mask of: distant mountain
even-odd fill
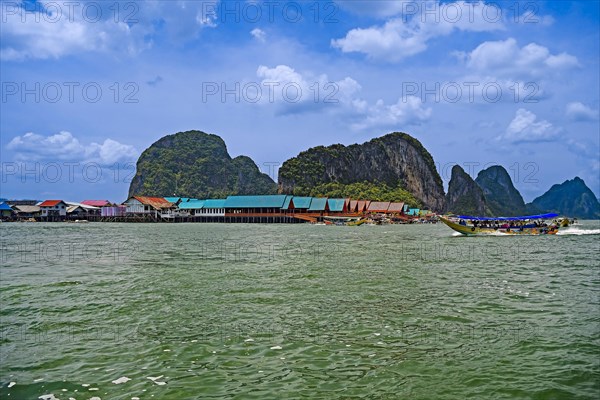
[[[219,198],[236,194],[274,194],[277,190],[276,184],[268,175],[261,173],[256,165],[249,157],[241,156],[232,159],[228,153],[225,143],[219,136],[198,131],[186,131],[166,136],[160,139],[143,152],[137,162],[137,170],[129,189],[129,195],[177,196],[199,198]]]
[[[528,210],[520,193],[514,186],[508,172],[502,166],[496,165],[480,171],[475,181],[482,189],[486,199],[491,214],[495,216],[518,216],[526,214]]]
[[[445,210],[454,214],[480,216],[490,214],[484,193],[480,186],[457,164],[452,169],[448,190],[446,197],[446,206]]]
[[[362,144],[321,146],[315,147],[302,152],[297,156],[285,161],[279,170],[279,193],[310,196],[334,196],[362,198],[373,200],[389,200],[404,201],[415,204],[415,200],[422,207],[440,211],[444,209],[444,194],[442,182],[430,154],[418,140],[405,133],[395,132],[372,140]]]
[[[412,206],[467,215],[512,216],[543,212],[556,212],[562,215],[586,219],[600,219],[600,202],[580,177],[553,186],[544,194],[526,205],[507,172],[502,166],[493,166],[481,171],[474,181],[459,165],[453,167],[448,192],[445,196],[442,181],[436,169],[431,155],[418,140],[405,133],[395,132],[361,144],[320,146],[309,149],[284,162],[279,171],[279,187],[268,175],[261,173],[255,163],[247,156],[230,157],[224,142],[219,136],[198,131],[186,131],[163,137],[146,149],[138,160],[136,174],[130,185],[129,195],[175,196],[201,198],[222,198],[228,195],[269,194],[280,193],[304,196],[348,197],[387,201],[403,201]]]
[[[541,196],[534,199],[532,203],[527,204],[542,212],[555,212],[565,216],[583,219],[600,219],[600,203],[593,193],[581,178],[575,177],[574,179],[565,181],[561,184],[555,184],[545,193]]]

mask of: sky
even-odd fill
[[[0,198],[81,201],[90,198],[124,202],[139,154],[162,136],[186,130],[198,130],[222,136],[232,156],[247,155],[276,180],[277,167],[300,152],[316,145],[361,143],[394,131],[406,132],[420,140],[431,153],[446,187],[453,164],[459,164],[472,176],[496,163],[505,167],[526,201],[531,201],[557,183],[580,176],[598,197],[600,193],[600,2],[536,1],[301,1],[65,1],[1,1],[0,80],[0,158],[2,177]]]

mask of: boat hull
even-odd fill
[[[500,228],[496,229],[492,228],[483,228],[459,224],[444,217],[440,216],[440,220],[450,228],[464,235],[535,235],[556,234],[559,230],[556,228],[547,227],[541,228],[522,228],[524,229],[516,228],[511,229],[509,228]]]

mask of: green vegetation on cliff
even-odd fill
[[[564,216],[586,219],[600,219],[600,203],[593,193],[581,178],[575,177],[574,179],[565,181],[561,184],[555,184],[545,193],[528,204],[533,210],[547,212],[556,212]]]
[[[435,167],[433,158],[418,140],[405,133],[394,132],[361,144],[320,146],[309,149],[284,162],[279,171],[279,193],[309,196],[347,197],[386,201],[403,201],[413,206],[419,206],[441,211],[444,204],[444,194],[442,181]]]
[[[178,196],[200,198],[219,198],[236,194],[276,194],[276,184],[265,174],[260,172],[257,166],[249,157],[241,156],[232,159],[228,153],[225,143],[219,136],[198,131],[188,131],[166,136],[160,139],[143,152],[138,160],[136,173],[130,185],[129,195]]]
[[[514,186],[510,177],[505,168],[499,165],[495,165],[484,170],[480,171],[475,181],[482,189],[486,199],[487,204],[492,216],[505,216],[505,217],[526,215],[528,210],[520,193]]]
[[[366,199],[374,201],[384,201],[403,202],[412,207],[421,208],[423,204],[412,195],[412,194],[401,187],[391,187],[383,183],[363,182],[350,183],[352,184],[330,183],[321,184],[313,187],[304,189],[296,188],[298,192],[294,191],[294,195],[306,195],[316,197],[345,198],[360,199]]]
[[[456,214],[463,215],[471,215],[475,216],[492,215],[487,205],[485,196],[480,186],[458,165],[453,165],[451,179],[449,183],[448,193],[446,195],[446,211]]]

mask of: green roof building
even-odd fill
[[[311,202],[310,209],[309,207],[308,211],[327,211],[328,209],[327,198],[313,198]]]
[[[262,209],[266,208],[273,209],[282,209],[288,197],[292,197],[287,195],[258,195],[256,196],[228,196],[224,205],[226,209]]]
[[[344,199],[327,199],[327,203],[329,210],[329,211],[336,212],[342,212],[346,211],[346,200]]]

